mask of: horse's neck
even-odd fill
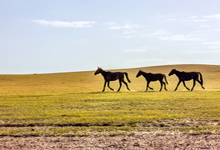
[[[142,75],[145,77],[149,76],[151,73],[142,72]]]
[[[107,72],[103,70],[102,69],[101,74],[105,77],[107,74]]]
[[[181,72],[176,70],[175,74],[178,76],[181,76]]]

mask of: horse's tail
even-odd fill
[[[169,85],[165,75],[163,73],[163,76],[167,84]]]
[[[200,76],[200,80],[202,88],[205,89],[203,86],[203,80],[202,75],[199,71],[198,73]]]
[[[129,83],[131,82],[128,77],[128,73],[124,72],[125,75]]]

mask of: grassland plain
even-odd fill
[[[220,134],[220,77],[220,66],[216,65],[172,65],[168,66],[162,66],[129,69],[119,70],[128,72],[131,82],[129,85],[131,91],[127,91],[123,84],[120,92],[114,92],[106,88],[106,92],[101,92],[102,90],[104,81],[101,75],[94,76],[94,71],[47,74],[19,75],[0,75],[0,135],[21,136],[64,136],[87,135],[130,135],[146,133],[158,134],[189,133],[193,134],[204,133],[211,133]],[[202,73],[203,77],[205,90],[197,83],[193,92],[187,91],[181,84],[176,92],[173,92],[177,84],[178,80],[176,76],[168,77],[169,71],[175,68],[181,71],[197,71]],[[146,82],[143,77],[136,78],[135,76],[139,69],[141,69],[146,72],[159,73],[164,73],[167,77],[169,84],[167,87],[168,91],[158,92],[160,87],[159,82],[152,82],[150,86],[154,88],[154,91],[145,92]],[[110,84],[116,91],[118,87],[118,82],[111,82]],[[186,83],[188,87],[192,87],[192,80]]]

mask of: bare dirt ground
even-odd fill
[[[111,149],[109,150],[118,149],[145,149],[154,150],[152,149],[162,150],[179,149],[177,150],[188,149],[210,149],[215,150],[220,149],[220,135],[189,135],[184,134],[180,135],[166,135],[162,136],[152,135],[144,135],[122,136],[95,136],[73,137],[14,137],[4,136],[0,137],[0,149],[97,149],[95,150],[104,149]]]

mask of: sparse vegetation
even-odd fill
[[[147,72],[155,72],[167,74],[172,69],[176,67],[180,70],[191,71],[199,71],[203,73],[205,92],[200,86],[196,85],[193,92],[186,91],[184,87],[180,85],[178,91],[173,92],[178,80],[174,77],[166,77],[170,85],[167,87],[168,91],[157,92],[157,91],[142,92],[146,87],[146,81],[135,77],[138,69],[133,69],[127,70],[131,82],[129,86],[132,92],[128,92],[122,85],[122,89],[119,93],[108,90],[105,93],[101,92],[104,81],[102,77],[93,75],[94,72],[83,72],[54,74],[36,75],[0,75],[0,129],[1,127],[0,135],[29,136],[27,135],[43,136],[60,135],[64,136],[83,135],[128,135],[143,132],[162,134],[174,132],[178,132],[194,134],[201,133],[220,133],[220,96],[219,92],[220,86],[219,84],[220,66],[192,65],[180,65],[178,66],[165,66],[141,68]],[[160,87],[159,82],[151,83],[151,86],[156,89]],[[112,87],[118,87],[118,82],[113,82]],[[187,82],[187,86],[191,87],[193,83]]]

